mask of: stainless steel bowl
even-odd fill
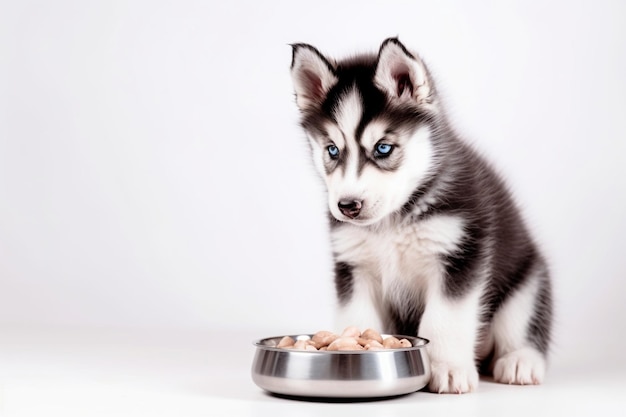
[[[304,397],[353,398],[367,398],[395,396],[415,392],[426,386],[430,377],[430,364],[425,347],[429,342],[424,338],[394,335],[398,338],[407,338],[413,347],[373,351],[306,351],[278,348],[276,346],[283,336],[262,339],[255,342],[256,351],[252,367],[252,379],[260,387],[270,392],[283,395]],[[290,335],[295,339],[309,338],[313,335]]]

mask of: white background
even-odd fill
[[[550,262],[554,277],[556,305],[554,369],[625,368],[626,222],[626,8],[621,1],[568,2],[406,1],[369,2],[189,1],[5,1],[0,4],[0,327],[22,335],[30,329],[109,329],[216,332],[231,330],[255,337],[317,330],[331,326],[334,300],[323,188],[308,158],[307,145],[299,126],[289,73],[292,42],[308,42],[332,56],[376,51],[384,38],[394,36],[421,54],[435,75],[459,132],[487,155],[507,179]]]

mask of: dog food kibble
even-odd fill
[[[412,345],[410,341],[406,339],[402,338],[404,339],[400,339],[400,347],[404,348],[411,347],[412,347]]]
[[[311,340],[299,340],[294,343],[293,348],[298,350],[317,351],[317,348],[316,348]]]
[[[284,336],[280,341],[277,346],[278,348],[282,348],[293,347],[295,344],[295,340],[289,336]]]
[[[391,336],[382,341],[383,346],[388,349],[397,348],[401,347],[401,343],[400,340],[392,336]]]
[[[379,333],[372,329],[366,329],[361,335],[362,338],[376,341],[380,344],[382,344],[383,340],[382,336]]]
[[[356,350],[362,350],[365,348],[359,344],[355,338],[346,336],[342,336],[333,341],[329,346],[328,344],[328,350],[331,351]]]
[[[295,340],[289,336],[283,337],[276,346],[280,348],[309,351],[352,351],[375,350],[392,349],[412,347],[411,341],[404,339],[399,339],[393,336],[384,337],[379,333],[372,329],[367,329],[362,332],[355,326],[349,326],[340,335],[327,331],[320,331],[314,334],[311,338],[299,337]]]
[[[329,331],[320,331],[313,335],[312,339],[318,349],[322,347],[330,345],[334,341],[339,337],[337,335]]]
[[[353,326],[349,326],[342,332],[341,336],[346,337],[350,337],[357,338],[361,336],[361,332],[357,327]]]

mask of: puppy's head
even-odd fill
[[[383,41],[378,55],[365,55],[336,62],[324,56],[314,47],[304,44],[293,44],[293,59],[291,69],[297,103],[302,115],[302,125],[311,144],[315,165],[324,179],[327,186],[330,212],[337,220],[360,225],[372,225],[401,208],[429,175],[435,155],[432,139],[433,127],[432,121],[437,112],[436,96],[431,78],[423,62],[415,55],[410,53],[396,38]]]

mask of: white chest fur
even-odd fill
[[[464,219],[458,216],[446,215],[437,215],[424,220],[407,224],[390,223],[373,227],[361,227],[348,225],[335,229],[332,234],[332,242],[337,261],[348,263],[354,267],[354,281],[366,280],[374,292],[380,297],[393,297],[398,291],[427,292],[435,285],[440,284],[442,270],[441,256],[452,252],[456,249],[464,234]]]

